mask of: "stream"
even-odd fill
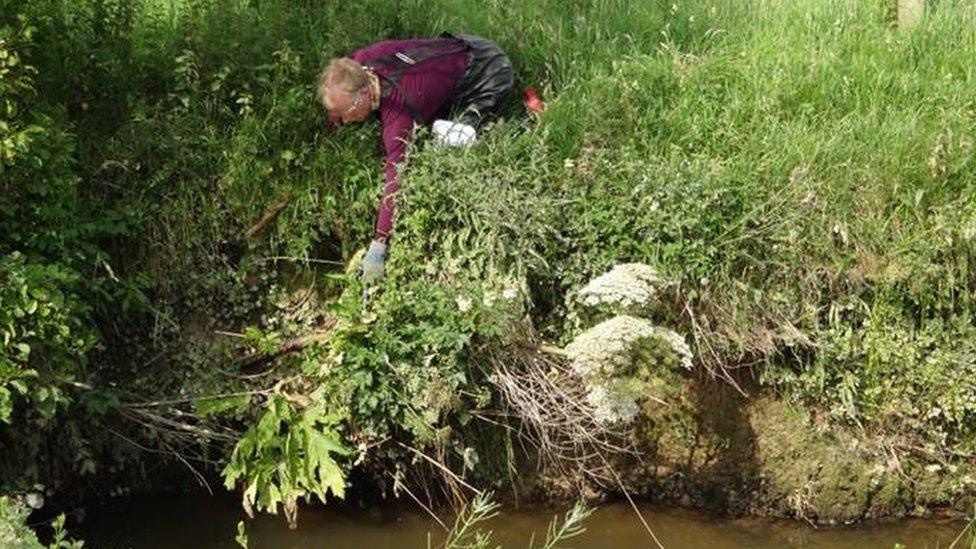
[[[668,548],[885,548],[948,547],[966,525],[963,521],[907,519],[852,527],[815,528],[803,522],[757,518],[734,519],[711,516],[699,510],[642,505],[640,510],[664,546]],[[235,549],[236,522],[245,518],[237,500],[219,496],[166,496],[150,498],[122,498],[108,505],[88,508],[82,525],[72,530],[86,541],[85,548],[187,549],[218,548]],[[444,536],[444,530],[425,513],[403,506],[360,508],[349,506],[319,506],[300,509],[298,530],[289,530],[282,517],[263,515],[246,522],[250,549],[288,549],[335,548],[372,549],[417,548],[436,547]],[[602,504],[585,522],[586,532],[562,546],[577,549],[621,549],[653,547],[653,542],[627,503]],[[527,548],[533,532],[542,537],[552,517],[564,509],[524,509],[504,508],[489,524],[497,544],[504,548]]]

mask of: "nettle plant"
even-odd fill
[[[99,337],[90,323],[93,300],[89,288],[97,286],[99,276],[87,280],[80,274],[84,267],[92,270],[98,251],[88,239],[100,230],[98,224],[84,222],[76,203],[77,184],[69,157],[74,145],[71,137],[50,114],[57,112],[38,98],[35,81],[38,71],[26,61],[33,47],[34,30],[27,20],[0,2],[0,66],[0,423],[16,423],[16,403],[24,403],[24,413],[38,413],[43,419],[51,419],[59,407],[70,402],[69,393]]]

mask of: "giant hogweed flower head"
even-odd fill
[[[678,365],[685,369],[690,370],[692,367],[692,361],[693,355],[690,347],[684,337],[670,329],[659,327],[655,327],[655,332],[656,336],[667,342],[673,351],[677,354],[678,360]]]
[[[625,378],[614,378],[587,386],[586,400],[593,410],[593,418],[598,422],[605,425],[617,423],[628,423],[636,418],[640,411],[639,399],[642,395],[642,384],[636,380]]]
[[[578,335],[565,349],[571,361],[574,372],[582,376],[610,376],[639,374],[643,370],[652,371],[658,368],[681,367],[691,369],[692,352],[683,337],[670,329],[654,326],[649,320],[621,314],[604,321]]]
[[[611,376],[630,373],[630,368],[634,361],[639,342],[653,336],[655,327],[647,320],[625,315],[621,315],[602,322],[578,335],[565,349],[572,362],[573,371],[584,377],[599,376]]]
[[[587,401],[594,409],[594,416],[603,423],[629,422],[636,416],[640,409],[638,402],[645,396],[646,381],[657,372],[674,367],[690,368],[692,357],[690,348],[680,335],[668,329],[655,326],[648,320],[627,315],[620,315],[606,320],[583,332],[564,348],[573,370],[582,379],[587,391]]]
[[[602,305],[616,305],[628,310],[636,308],[645,308],[651,306],[660,289],[668,283],[661,277],[653,267],[640,263],[627,263],[618,265],[606,273],[593,279],[580,290],[577,298],[584,306],[595,307]]]

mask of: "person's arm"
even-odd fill
[[[400,165],[404,160],[408,141],[411,137],[414,121],[404,107],[385,109],[381,114],[383,129],[382,140],[386,152],[385,171],[385,183],[378,213],[375,229],[376,237],[386,239],[392,230],[392,222],[395,211],[395,203],[396,195],[400,188],[398,178]]]
[[[386,180],[375,226],[374,238],[364,258],[361,279],[368,284],[374,283],[384,276],[387,245],[387,239],[392,228],[392,222],[395,211],[395,203],[396,195],[400,188],[398,181],[398,170],[405,157],[407,142],[411,137],[413,126],[413,119],[404,108],[385,108],[381,114],[383,126],[383,143],[386,151],[385,174]]]

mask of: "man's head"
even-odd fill
[[[317,91],[317,99],[329,111],[330,116],[340,119],[345,123],[362,121],[372,112],[375,93],[373,89],[370,73],[360,64],[348,58],[337,58],[330,61],[329,66],[320,74]]]

